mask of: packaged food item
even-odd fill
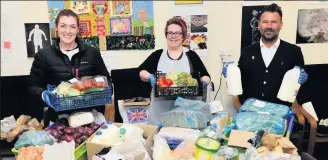
[[[85,90],[92,88],[93,88],[93,87],[95,83],[95,81],[93,77],[87,76],[86,77],[82,77],[81,80],[82,83],[84,87],[84,91]]]
[[[98,75],[94,77],[94,87],[97,87],[106,88],[108,85],[107,77],[106,76],[102,76]]]
[[[196,148],[195,157],[197,160],[212,160],[214,154],[219,150],[220,146],[220,145],[219,141],[215,140],[211,138],[205,137],[201,137],[197,140],[196,144]]]

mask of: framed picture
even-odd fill
[[[79,32],[82,37],[86,37],[91,36],[91,24],[90,20],[80,20],[79,28]]]
[[[131,16],[132,14],[132,1],[124,0],[120,0],[122,1],[109,1],[111,2],[110,5],[111,16],[118,17],[122,17]]]
[[[50,41],[51,39],[50,38],[49,23],[25,23],[25,33],[26,39],[27,53],[27,57],[34,57],[35,54],[44,47],[49,46],[51,45]]]
[[[131,22],[132,24],[131,18],[110,18],[110,34],[113,35],[128,35],[132,34],[132,29]]]

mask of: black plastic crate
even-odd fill
[[[159,87],[157,83],[158,78],[162,76],[164,76],[165,78],[166,73],[162,73],[161,71],[157,71],[155,75],[156,75],[155,95],[155,97],[176,97],[180,96],[181,97],[198,96],[202,96],[203,94],[203,90],[202,85],[200,81],[200,73],[198,72],[191,73],[191,76],[197,80],[198,86],[189,86],[171,87]]]

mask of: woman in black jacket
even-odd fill
[[[165,34],[167,39],[167,48],[158,50],[152,53],[139,67],[140,71],[139,75],[141,79],[146,82],[150,82],[153,88],[155,85],[155,75],[154,77],[156,71],[162,71],[163,73],[174,72],[189,72],[187,73],[199,72],[204,88],[211,82],[210,76],[200,58],[197,53],[193,51],[183,47],[183,43],[186,39],[187,35],[187,27],[185,22],[180,18],[175,17],[168,20],[166,24],[165,30]],[[160,113],[166,112],[171,110],[174,106],[174,99],[170,100],[159,97],[154,97],[154,91],[152,92],[149,119],[150,124],[160,124]]]
[[[64,9],[58,15],[55,22],[58,34],[58,38],[53,42],[52,46],[46,47],[41,50],[35,55],[28,82],[29,88],[28,87],[29,94],[42,100],[50,107],[49,97],[50,92],[47,89],[47,84],[58,85],[63,81],[67,81],[76,78],[80,78],[84,76],[94,76],[99,75],[106,76],[108,80],[110,80],[110,76],[101,56],[101,53],[96,48],[85,45],[82,40],[78,38],[79,28],[79,17],[72,10]],[[47,119],[54,121],[58,119],[58,115],[51,107],[48,110],[49,114],[44,115],[45,122],[46,124]],[[94,108],[103,113],[104,113],[104,106]]]

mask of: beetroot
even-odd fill
[[[61,124],[56,126],[56,130],[57,130],[61,131],[65,129],[66,127],[67,126]]]

